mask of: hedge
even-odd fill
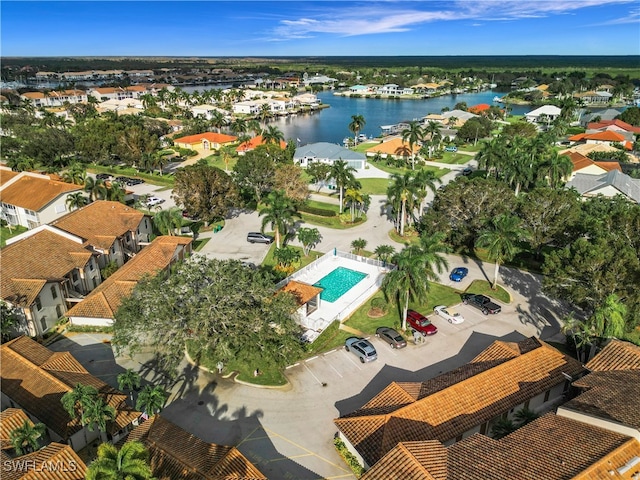
[[[298,210],[302,212],[320,216],[327,217],[333,217],[337,215],[336,211],[326,209],[308,206],[303,204],[298,207]]]

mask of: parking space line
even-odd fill
[[[352,360],[350,353],[345,351],[346,352],[344,352],[347,359],[349,361],[360,370],[362,370],[362,369],[356,362]]]
[[[311,370],[305,362],[305,365],[304,365],[312,376],[313,376],[316,381],[321,385],[324,384],[318,378]]]
[[[329,364],[329,365],[336,373],[340,378],[343,378],[343,374],[342,376],[335,367],[332,366],[334,365]]]

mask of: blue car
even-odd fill
[[[451,272],[449,277],[451,281],[459,282],[464,278],[466,277],[468,273],[468,269],[465,267],[457,267]]]

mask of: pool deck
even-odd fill
[[[379,288],[388,269],[351,259],[337,256],[316,264],[299,276],[293,276],[296,281],[313,285],[338,267],[345,267],[368,275],[346,292],[333,303],[321,300],[318,309],[310,315],[300,319],[301,324],[308,329],[304,336],[306,340],[312,341],[329,325],[335,320],[343,321],[354,311],[369,299]]]

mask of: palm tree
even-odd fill
[[[425,232],[420,237],[419,247],[425,264],[425,275],[432,280],[437,280],[436,269],[439,274],[448,269],[448,262],[442,254],[451,252],[450,247],[444,243],[445,234],[441,232],[432,233],[430,235]]]
[[[90,198],[93,202],[98,199],[104,199],[106,196],[106,186],[103,180],[97,178],[91,177],[87,177],[85,181],[85,185],[84,190],[90,194]]]
[[[90,431],[94,431],[94,425],[101,432],[107,432],[107,422],[115,420],[116,416],[116,412],[115,408],[105,402],[104,398],[100,396],[96,396],[85,408],[84,414],[85,418],[85,423]]]
[[[360,238],[356,239],[351,242],[351,246],[355,251],[356,255],[359,255],[361,251],[365,248],[367,244],[367,240]]]
[[[557,151],[554,150],[542,161],[538,169],[538,176],[548,182],[549,186],[553,188],[559,188],[569,176],[573,170],[573,164],[570,158],[565,155],[558,155]]]
[[[153,475],[149,462],[149,454],[143,443],[136,441],[129,441],[124,444],[119,451],[113,444],[107,443],[103,443],[98,447],[97,458],[87,467],[86,480],[144,480],[151,479]]]
[[[298,229],[297,234],[298,240],[302,243],[304,255],[308,256],[311,248],[312,248],[319,243],[322,237],[318,229],[316,228],[307,228],[303,227]]]
[[[428,136],[432,146],[437,144],[439,146],[442,139],[442,136],[440,132],[441,125],[434,121],[429,121],[425,127],[423,131],[424,137]],[[429,157],[432,157],[432,147],[429,147]]]
[[[389,202],[393,205],[397,215],[396,227],[400,236],[404,236],[404,229],[407,216],[407,210],[409,207],[412,211],[415,204],[416,190],[415,178],[412,172],[406,172],[403,174],[392,174],[391,179],[391,184],[387,190],[387,195]]]
[[[488,178],[492,171],[498,172],[503,163],[502,160],[503,159],[506,147],[504,139],[501,137],[495,137],[488,141],[483,141],[479,152],[475,157],[478,163],[478,168],[486,170],[486,177]]]
[[[437,189],[436,187],[436,183],[442,183],[440,179],[437,178],[432,170],[421,169],[416,174],[414,180],[416,187],[421,188],[422,191],[416,192],[416,196],[419,201],[420,206],[419,215],[422,215],[425,207],[425,202],[427,195],[429,189],[435,194]]]
[[[344,199],[346,204],[349,205],[351,214],[351,222],[354,223],[355,212],[356,206],[362,203],[364,199],[362,192],[357,188],[347,188],[345,194]]]
[[[152,387],[150,385],[146,385],[139,394],[136,404],[136,409],[145,413],[149,416],[151,416],[161,411],[165,403],[167,397],[165,392],[162,387],[158,386]]]
[[[70,165],[68,169],[63,173],[62,177],[65,182],[81,185],[85,183],[86,176],[86,172],[83,166],[77,163],[73,163],[75,164]]]
[[[262,135],[265,144],[271,144],[280,145],[280,142],[284,141],[284,136],[282,132],[278,128],[274,126],[268,126]]]
[[[175,207],[168,209],[158,211],[153,217],[153,224],[160,233],[164,235],[174,235],[177,228],[181,227],[182,223],[182,211],[179,207]]]
[[[289,267],[300,260],[300,254],[299,250],[294,249],[290,247],[285,247],[281,248],[276,248],[273,255],[279,267],[284,270],[289,269]]]
[[[521,225],[521,221],[518,217],[508,214],[503,214],[493,218],[488,227],[482,231],[476,241],[476,246],[487,249],[489,259],[495,262],[495,270],[492,288],[496,290],[497,286],[500,265],[506,261],[512,260],[514,256],[521,251],[518,242],[527,236],[526,232]]]
[[[81,208],[89,203],[89,199],[80,192],[76,192],[68,195],[66,199],[66,203],[70,210],[77,209]]]
[[[92,386],[78,383],[72,390],[64,394],[61,399],[61,402],[64,408],[72,419],[80,418],[80,422],[83,426],[87,424],[87,412],[98,395],[97,389]]]
[[[110,201],[115,201],[124,203],[124,198],[126,193],[122,186],[117,182],[110,182],[110,183],[106,190],[106,199]]]
[[[296,209],[293,201],[287,197],[283,190],[274,190],[268,194],[265,200],[266,206],[259,212],[259,216],[264,216],[261,227],[263,232],[267,224],[270,224],[275,233],[276,248],[280,248],[280,239],[281,235],[286,238],[289,228],[294,223],[293,219],[300,216]]]
[[[141,379],[140,375],[132,369],[127,369],[126,371],[121,373],[117,376],[117,380],[118,384],[120,390],[125,390],[129,392],[132,402],[133,400],[133,391],[140,387]]]
[[[519,428],[539,418],[539,414],[532,410],[528,408],[523,408],[519,410],[514,414],[514,418],[517,423],[517,427]]]
[[[493,439],[499,439],[504,437],[517,430],[517,426],[510,419],[506,418],[501,418],[492,425],[491,430],[491,434]]]
[[[330,170],[330,178],[333,178],[339,191],[340,205],[340,211],[342,214],[343,208],[343,191],[345,186],[355,180],[354,172],[357,170],[353,167],[349,166],[347,162],[340,159],[332,163]]]
[[[270,105],[266,103],[265,103],[261,105],[260,110],[258,114],[258,118],[266,125],[268,119],[271,118],[272,114]]]
[[[420,124],[416,121],[410,121],[408,127],[401,131],[402,140],[408,142],[410,151],[411,151],[412,169],[415,169],[415,152],[414,147],[423,140],[424,136],[424,132]]]
[[[255,119],[252,119],[248,121],[247,125],[248,131],[253,131],[255,137],[261,134],[263,130],[262,126],[259,121]]]
[[[241,118],[236,118],[231,122],[230,127],[231,131],[235,134],[237,135],[242,134],[247,132],[247,121]]]
[[[425,266],[421,251],[418,247],[412,246],[405,248],[393,257],[393,261],[397,268],[386,275],[381,285],[385,298],[391,303],[398,303],[402,310],[402,329],[406,331],[406,324],[409,301],[420,302],[426,302],[429,286],[427,275],[425,275]]]
[[[217,133],[221,133],[220,132],[223,127],[227,125],[227,121],[224,113],[218,110],[214,110],[212,113],[212,117],[210,121],[211,126],[216,129]]]
[[[34,425],[30,420],[25,419],[21,426],[17,427],[10,432],[9,437],[11,445],[18,456],[35,451],[39,448],[39,440],[44,434],[46,430],[46,426],[44,424],[40,423]]]
[[[379,245],[374,251],[375,256],[386,264],[396,252],[394,247],[390,245]]]
[[[620,300],[616,294],[610,294],[605,298],[604,303],[596,308],[588,323],[592,330],[595,337],[602,338],[622,337],[625,331],[626,323],[627,307]]]
[[[354,133],[354,145],[357,145],[358,135],[361,130],[365,126],[366,122],[362,115],[352,115],[352,120],[349,124],[348,127],[351,132]]]

